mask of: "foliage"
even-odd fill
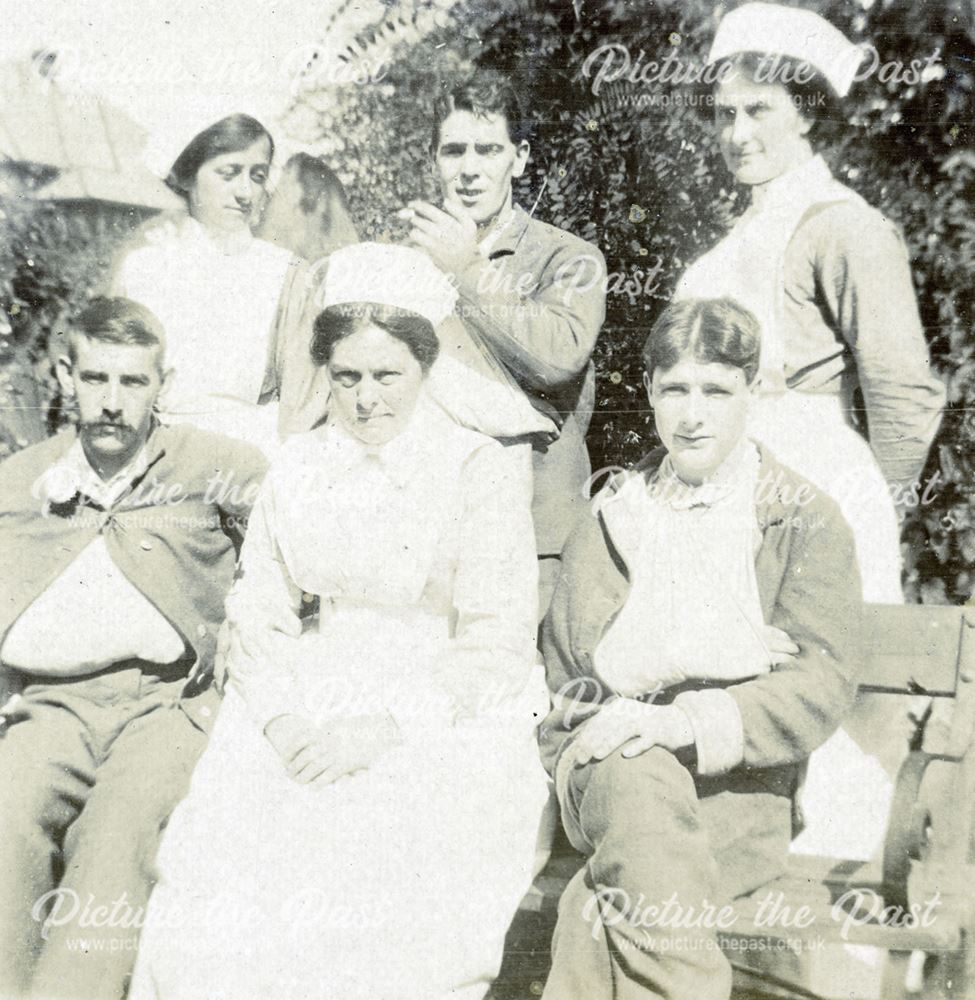
[[[673,52],[686,62],[702,58],[724,6],[708,0],[460,0],[401,0],[394,4],[353,5],[367,24],[341,58],[368,67],[358,83],[315,87],[314,76],[299,93],[289,116],[290,131],[325,154],[348,187],[354,212],[367,238],[398,236],[395,212],[412,198],[434,195],[429,158],[431,96],[446,74],[474,62],[493,65],[511,74],[523,89],[536,129],[533,158],[516,194],[536,215],[598,244],[609,264],[608,317],[596,351],[598,394],[589,440],[595,466],[633,460],[655,441],[640,385],[639,346],[686,264],[715,241],[744,203],[744,192],[734,189],[687,89],[664,83],[652,86],[620,79],[593,94],[593,79],[584,74],[585,61],[601,44],[625,44],[636,70]],[[975,212],[975,160],[970,123],[975,119],[975,32],[966,0],[802,0],[857,40],[872,40],[884,63],[924,61],[937,49],[939,69],[917,85],[877,73],[855,86],[844,137],[828,152],[837,174],[903,227],[910,249],[921,312],[938,370],[949,385],[949,407],[926,474],[939,477],[933,501],[909,515],[905,528],[909,594],[935,603],[966,600],[975,585]],[[49,339],[66,308],[85,298],[104,270],[114,240],[140,221],[124,214],[81,222],[80,210],[5,203],[6,223],[0,230],[0,305],[11,317],[12,336],[0,340],[0,358],[43,367]],[[34,403],[41,414],[51,394],[47,388]]]
[[[43,438],[60,420],[58,393],[50,361],[66,317],[81,308],[105,283],[110,262],[121,240],[151,213],[142,210],[92,202],[62,203],[31,201],[29,179],[21,178],[16,195],[0,199],[0,408],[0,456]]]
[[[685,62],[701,59],[725,5],[704,1],[579,0],[571,5],[538,0],[465,0],[427,37],[395,46],[381,85],[345,87],[317,105],[320,145],[351,184],[355,207],[370,236],[396,234],[391,214],[410,198],[432,193],[427,153],[430,99],[444,72],[474,62],[498,67],[519,81],[536,126],[533,160],[517,196],[523,205],[537,205],[536,215],[598,244],[610,269],[607,320],[597,348],[598,397],[589,439],[595,467],[633,460],[655,442],[640,383],[639,347],[687,263],[717,240],[746,198],[729,180],[688,87],[640,84],[639,69],[673,51]],[[965,0],[860,0],[803,0],[802,7],[819,11],[856,40],[872,41],[887,68],[856,84],[840,139],[826,152],[838,176],[903,227],[910,251],[921,312],[937,369],[949,385],[949,407],[925,475],[936,480],[932,502],[909,513],[905,526],[908,594],[934,603],[966,600],[975,586],[975,290],[975,155],[972,151],[975,31]],[[627,47],[637,81],[620,78],[592,93],[596,61],[585,74],[586,59],[600,46],[615,43]],[[907,79],[913,60],[936,67],[915,83]],[[386,52],[391,39],[379,31]]]

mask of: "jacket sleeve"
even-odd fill
[[[698,772],[705,774],[721,773],[740,763],[756,769],[801,762],[833,733],[852,704],[857,690],[856,672],[861,656],[861,587],[851,532],[832,501],[820,500],[806,507],[790,529],[788,559],[770,623],[788,633],[801,650],[795,659],[755,679],[725,688],[683,693],[675,701],[691,718],[698,755]]]
[[[527,389],[539,390],[553,389],[578,377],[588,364],[605,316],[605,263],[598,249],[575,239],[572,244],[558,247],[541,269],[541,274],[527,268],[522,275],[499,268],[490,260],[479,260],[458,276],[459,300],[458,309],[465,323],[471,324]]]
[[[857,213],[856,217],[838,216],[835,209],[822,220],[821,225],[829,223],[828,238],[819,239],[816,256],[818,282],[834,323],[853,351],[866,409],[870,444],[885,477],[891,483],[909,485],[919,477],[940,424],[945,398],[945,387],[932,371],[914,291],[906,246],[895,226],[875,212]]]
[[[541,648],[553,707],[540,728],[539,740],[543,763],[550,774],[555,776],[559,760],[574,734],[583,723],[597,713],[602,704],[613,695],[595,676],[593,653],[605,628],[623,603],[628,586],[620,564],[615,561],[602,520],[588,507],[579,517],[562,553],[560,572],[551,603],[541,629]]]
[[[214,500],[221,511],[232,518],[247,520],[260,492],[261,486],[268,469],[267,459],[259,449],[245,442],[223,436],[214,436],[214,440],[219,442],[219,464],[214,485]]]

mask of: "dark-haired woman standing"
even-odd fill
[[[853,531],[865,601],[901,603],[899,528],[894,499],[909,503],[939,423],[945,396],[942,384],[933,376],[917,308],[905,245],[893,223],[834,177],[815,147],[823,130],[842,118],[838,102],[849,93],[862,53],[828,22],[812,12],[767,3],[749,3],[727,14],[720,23],[709,57],[714,83],[712,102],[717,143],[735,180],[751,189],[751,204],[724,239],[688,269],[679,286],[677,297],[731,296],[756,314],[762,326],[761,383],[749,430],[782,460],[836,500]],[[892,784],[879,763],[891,770],[900,751],[899,736],[892,742],[890,719],[867,718],[863,704],[849,726],[856,743],[842,730],[812,760],[804,804],[810,824],[799,847],[817,853],[870,857],[882,837]],[[862,391],[865,411],[854,410],[854,390]]]
[[[244,114],[201,113],[196,118],[182,119],[173,131],[162,130],[151,140],[146,162],[186,203],[187,215],[167,218],[145,228],[140,246],[125,254],[114,278],[114,291],[147,305],[163,323],[167,336],[167,355],[175,373],[160,406],[163,420],[190,423],[251,441],[269,452],[277,446],[277,408],[263,392],[275,321],[286,280],[293,272],[293,254],[252,235],[266,198],[266,186],[274,150],[273,138],[261,122]]]

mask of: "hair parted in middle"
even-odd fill
[[[753,313],[731,297],[708,299],[687,299],[671,303],[656,320],[641,352],[645,368],[651,380],[656,369],[669,370],[688,354],[701,363],[719,363],[742,369],[749,385],[753,382],[759,370],[761,338],[760,326]]]
[[[525,116],[521,99],[511,80],[503,74],[490,68],[481,67],[457,77],[445,81],[443,91],[437,98],[434,108],[432,139],[432,148],[436,151],[440,140],[440,128],[444,120],[455,111],[467,111],[479,117],[494,114],[505,118],[509,139],[516,145],[531,138],[531,123]]]
[[[328,363],[338,342],[356,332],[371,326],[375,326],[404,343],[419,364],[424,374],[428,373],[439,353],[439,342],[432,324],[427,318],[409,310],[383,304],[363,302],[332,305],[320,312],[314,322],[311,350],[311,357],[319,367]]]

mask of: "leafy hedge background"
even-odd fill
[[[598,46],[618,42],[646,63],[675,50],[683,61],[701,60],[725,6],[702,0],[578,0],[566,4],[537,0],[416,0],[390,7],[346,55],[373,68],[370,82],[300,92],[286,120],[291,133],[323,153],[346,183],[357,220],[367,238],[396,237],[395,211],[411,198],[435,195],[428,159],[431,97],[445,75],[472,63],[492,65],[512,75],[523,88],[536,129],[531,164],[515,195],[541,218],[594,242],[605,254],[611,275],[607,319],[597,347],[598,397],[589,441],[595,467],[633,460],[655,441],[640,387],[639,346],[686,264],[720,237],[744,203],[744,192],[733,186],[704,124],[680,87],[615,82],[594,95],[582,66]],[[967,601],[975,586],[975,338],[975,26],[966,0],[803,0],[855,39],[872,41],[884,62],[899,61],[906,68],[940,50],[938,72],[917,86],[874,75],[855,86],[838,140],[825,151],[838,176],[900,224],[908,240],[923,322],[938,371],[948,384],[949,406],[925,475],[938,477],[934,501],[908,514],[904,532],[908,595],[932,604]],[[141,220],[139,213],[103,210],[86,232],[73,232],[57,209],[5,200],[0,255],[0,303],[10,316],[9,333],[0,342],[0,393],[14,394],[35,417],[7,423],[0,449],[17,447],[46,431],[53,392],[45,378],[47,342],[69,307],[84,299],[104,270],[119,236]]]

